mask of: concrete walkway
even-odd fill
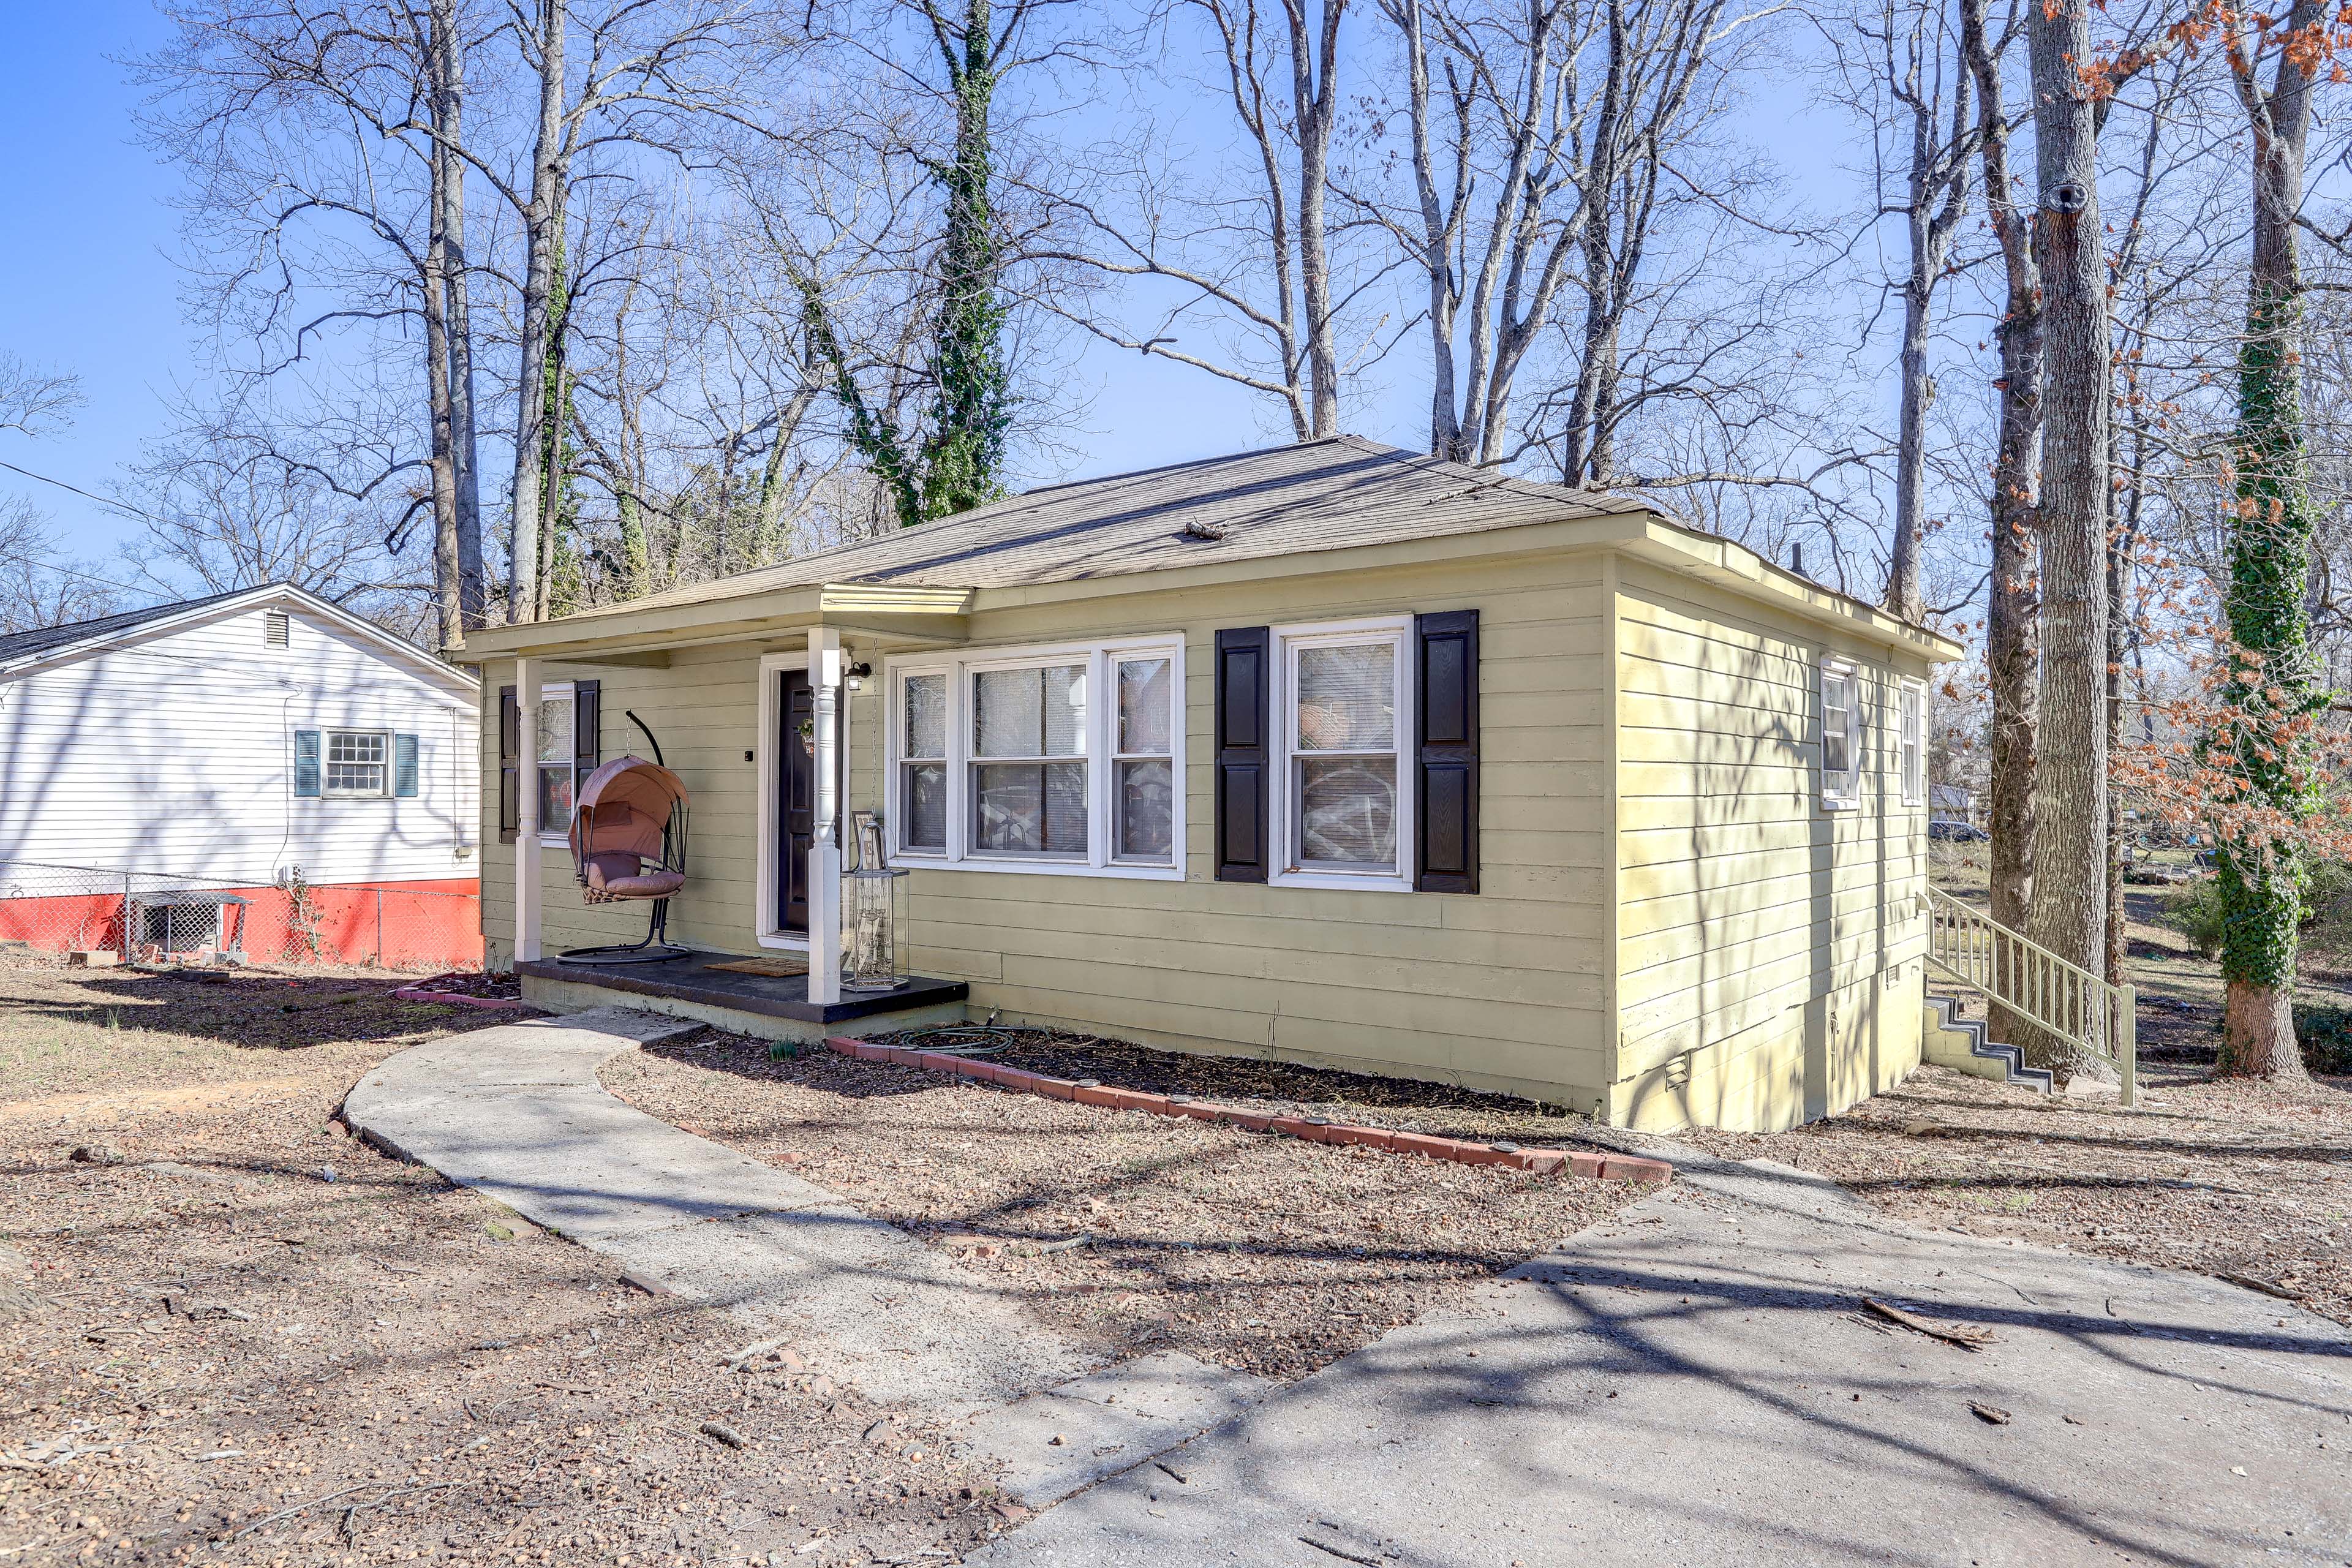
[[[972,1451],[1004,1462],[1007,1490],[1043,1505],[1233,1416],[1266,1390],[1262,1380],[1170,1352],[1102,1370],[1100,1361],[1036,1321],[1022,1306],[895,1226],[866,1216],[824,1189],[642,1113],[604,1090],[596,1068],[615,1055],[700,1029],[699,1024],[616,1007],[494,1027],[429,1043],[388,1058],[345,1098],[345,1120],[382,1149],[435,1170],[698,1302],[727,1308],[747,1324],[747,1339],[783,1336],[807,1365],[879,1401],[942,1407],[961,1416]]]
[[[971,1561],[995,1568],[1391,1565],[1793,1564],[2346,1563],[2352,1546],[2352,1349],[2342,1328],[2263,1296],[2200,1278],[1914,1229],[1882,1219],[1839,1188],[1801,1173],[1691,1157],[1666,1192],[1632,1205],[1481,1292],[1470,1309],[1401,1329],[1147,1467],[1075,1496]],[[1976,1352],[1874,1322],[1858,1310],[1865,1294],[1991,1330],[1996,1342]]]

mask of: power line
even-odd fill
[[[13,463],[0,460],[0,467],[23,477],[63,489],[125,515],[141,521],[161,525],[163,521],[110,498],[99,495],[65,481],[25,468]]]
[[[36,557],[14,552],[0,552],[0,559],[14,561],[26,565],[45,569],[137,595],[152,595],[157,591],[151,587],[139,587],[94,575],[85,572]]]

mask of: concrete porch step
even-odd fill
[[[2053,1089],[2053,1077],[2047,1069],[2027,1067],[2021,1047],[1990,1040],[1986,1020],[1959,1016],[1959,1000],[1949,995],[1929,994],[1923,1007],[1923,1047],[1927,1061],[1980,1078],[2046,1094]]]

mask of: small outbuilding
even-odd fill
[[[1836,1110],[1902,1079],[1920,1061],[1926,934],[1927,676],[1959,647],[1626,499],[1582,494],[1343,437],[1048,488],[892,535],[563,619],[474,634],[465,650],[501,721],[485,731],[486,938],[533,996],[562,1008],[623,999],[789,1039],[990,1013],[1186,1049],[1264,1056],[1521,1093],[1624,1126],[1777,1128]],[[557,951],[635,940],[645,910],[583,898],[565,841],[572,788],[604,759],[655,747],[693,796],[694,836],[667,923],[688,959],[609,968],[563,965]],[[850,888],[852,973],[870,972],[877,931],[905,961],[892,990],[843,989],[843,888]],[[908,871],[877,904],[841,867]]]

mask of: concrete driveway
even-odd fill
[[[1482,1291],[1471,1309],[1399,1330],[1169,1455],[1062,1502],[972,1561],[1001,1568],[1242,1563],[1254,1565],[1782,1564],[2342,1563],[2352,1561],[2352,1347],[2343,1328],[2256,1293],[2195,1277],[1912,1228],[1884,1220],[1838,1187],[1799,1172],[1682,1155],[1676,1183]],[[1991,1331],[1992,1342],[1972,1352],[1874,1319],[1863,1297]]]

